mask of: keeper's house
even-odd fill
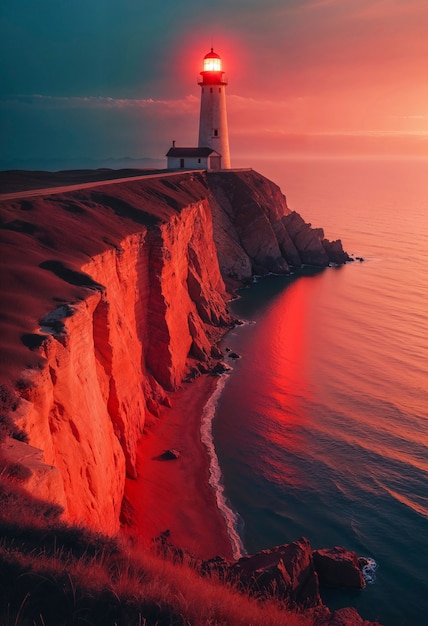
[[[167,169],[199,169],[203,170],[214,171],[222,169],[221,155],[210,147],[199,147],[195,148],[187,147],[176,147],[174,141],[172,146],[167,153]]]

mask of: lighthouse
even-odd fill
[[[230,159],[225,90],[227,83],[222,67],[221,57],[212,49],[203,59],[203,71],[199,72],[202,77],[198,79],[198,83],[201,87],[201,99],[198,147],[179,147],[173,142],[166,155],[168,169],[205,169],[210,172],[222,169],[230,169]]]
[[[227,80],[222,69],[222,61],[219,55],[211,48],[210,52],[206,54],[203,60],[203,71],[200,72],[201,76],[197,83],[201,86],[201,97],[198,148],[210,148],[221,155],[221,165],[222,169],[230,169],[230,158],[226,103],[226,92]]]

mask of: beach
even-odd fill
[[[162,407],[161,414],[145,431],[138,448],[138,479],[126,479],[126,498],[132,508],[132,524],[123,531],[136,538],[140,544],[147,545],[164,531],[169,531],[169,539],[174,546],[184,549],[197,557],[206,559],[219,555],[228,559],[232,559],[232,550],[224,519],[217,505],[215,493],[209,483],[209,459],[207,451],[201,440],[200,427],[204,407],[215,389],[219,378],[205,375],[189,383],[184,383],[183,387],[170,396],[172,408]],[[161,458],[163,453],[171,449],[179,451],[179,458],[168,460]]]

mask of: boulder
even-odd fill
[[[180,457],[180,453],[178,450],[174,449],[168,449],[162,453],[161,458],[164,460],[176,460]]]
[[[213,366],[212,370],[212,374],[216,375],[220,375],[226,372],[231,370],[231,367],[225,363],[221,361],[219,361]]]
[[[234,360],[242,358],[240,356],[240,355],[235,352],[230,352],[228,356],[230,356],[228,357]]]
[[[259,552],[252,556],[241,558],[229,568],[230,577],[246,590],[257,597],[265,597],[273,594],[291,605],[308,606],[318,606],[321,602],[319,594],[318,577],[314,567],[311,548],[308,540],[303,537],[297,541]]]
[[[355,552],[349,551],[342,547],[336,547],[318,550],[313,551],[313,559],[316,571],[317,571],[320,585],[328,587],[344,587],[361,589],[365,587],[365,581],[358,562],[358,558]]]

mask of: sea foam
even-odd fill
[[[232,508],[224,492],[224,487],[222,483],[222,475],[213,439],[212,424],[220,395],[227,381],[227,375],[223,375],[219,376],[216,388],[207,402],[203,410],[201,425],[201,440],[207,449],[209,458],[209,484],[214,490],[218,507],[225,520],[227,531],[231,544],[234,559],[238,559],[245,555],[246,551],[242,540],[238,530],[240,523],[240,517]]]
[[[366,583],[371,584],[375,582],[376,578],[375,572],[377,567],[376,561],[372,558],[368,557],[363,557],[366,562],[362,567],[361,570]]]

